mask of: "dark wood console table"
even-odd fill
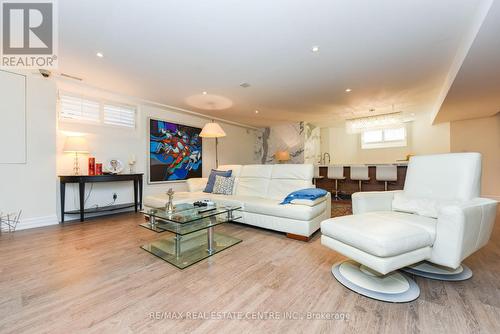
[[[86,213],[93,213],[113,211],[134,207],[136,212],[142,208],[143,184],[143,173],[139,174],[111,174],[91,176],[83,175],[77,175],[59,176],[60,180],[61,215],[61,223],[64,223],[65,214],[80,214],[80,221],[83,222]],[[108,182],[118,182],[120,181],[132,181],[134,189],[134,203],[112,205],[87,209],[84,208],[85,200],[85,183]],[[78,183],[79,187],[79,210],[65,211],[65,192],[67,183]]]

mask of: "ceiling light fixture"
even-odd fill
[[[103,53],[99,52],[97,52],[96,55],[97,57],[102,58],[104,57]]]
[[[255,114],[259,114],[259,110],[255,110]]]
[[[207,95],[207,92],[205,91],[202,92],[203,95]]]
[[[313,52],[318,52],[319,50],[319,46],[313,46],[311,50]]]
[[[349,93],[350,91],[351,93],[352,89],[348,88],[344,90],[346,91],[345,92]]]
[[[368,130],[382,129],[387,127],[396,126],[411,120],[406,119],[400,111],[395,113],[385,114],[381,115],[364,117],[353,119],[346,120],[345,124],[347,133],[359,133]]]

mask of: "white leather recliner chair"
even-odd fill
[[[345,286],[354,291],[374,299],[393,302],[407,302],[416,299],[420,295],[420,290],[414,281],[398,269],[428,278],[446,280],[463,280],[472,277],[471,270],[460,262],[485,245],[488,241],[495,221],[497,201],[480,197],[481,169],[481,155],[477,153],[456,153],[412,157],[409,162],[404,189],[400,191],[354,193],[352,197],[353,215],[334,218],[323,221],[321,225],[322,234],[321,239],[322,244],[352,259],[335,264],[332,269],[333,276]]]

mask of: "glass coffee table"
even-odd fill
[[[149,218],[149,221],[139,225],[157,233],[170,232],[175,235],[154,241],[154,242],[141,246],[141,248],[177,267],[183,269],[234,245],[241,242],[242,240],[220,233],[214,233],[215,226],[232,221],[236,221],[242,218],[236,213],[242,208],[238,206],[220,206],[196,207],[191,204],[186,203],[175,205],[174,212],[169,213],[163,208],[142,210],[142,213]]]

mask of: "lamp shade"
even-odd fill
[[[70,136],[66,138],[64,146],[63,151],[69,153],[88,153],[88,147],[87,142],[85,138],[80,136]]]
[[[210,122],[206,124],[205,125],[200,133],[200,137],[209,138],[215,138],[224,137],[227,135],[226,134],[219,124],[214,122]]]
[[[278,161],[286,161],[290,160],[290,155],[288,151],[277,151],[275,154],[275,159]]]

